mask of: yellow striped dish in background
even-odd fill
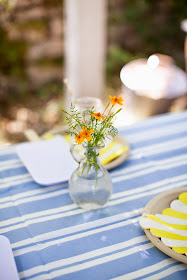
[[[150,229],[152,235],[159,237],[166,246],[171,247],[174,251],[178,253],[187,255],[187,192],[179,194],[179,199],[172,201],[169,208],[164,209],[161,214],[150,215],[146,216],[147,217],[142,216],[139,221],[140,225],[143,229]]]
[[[104,148],[100,150],[99,155],[100,161],[102,165],[104,165],[110,162],[124,153],[128,151],[128,147],[123,145],[123,144],[113,141],[110,140],[105,143],[105,147]],[[81,157],[83,154],[83,149],[82,145],[78,145],[76,150]],[[64,138],[69,144],[71,143],[71,139],[70,135],[65,135]],[[44,137],[46,140],[54,137],[54,135],[50,134],[49,134]]]
[[[108,163],[118,157],[123,154],[123,153],[128,151],[128,147],[127,147],[122,144],[115,141],[112,141],[108,143],[107,142],[104,148],[100,150],[99,155],[100,161],[102,165],[104,165]]]

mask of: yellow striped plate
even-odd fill
[[[173,258],[178,260],[187,264],[187,187],[168,191],[161,194],[152,199],[146,206],[144,209],[143,214],[139,221],[140,225],[144,230],[147,236],[154,245],[162,251]]]

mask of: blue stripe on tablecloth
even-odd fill
[[[152,148],[159,148],[157,144],[162,143],[161,146],[164,147],[164,145],[170,144],[171,143],[178,144],[178,142],[184,145],[184,147],[186,147],[185,142],[186,144],[186,137],[185,137],[187,133],[186,133],[182,132],[184,133],[170,135],[170,137],[169,137],[166,135],[161,137],[157,139],[155,138],[148,141],[149,140],[141,140],[133,144],[131,144],[131,147],[133,147],[133,152],[132,150],[131,154],[136,154],[142,150],[146,153],[148,151]],[[17,173],[26,173],[27,171],[26,169],[18,158],[17,157],[17,162],[12,164],[13,163],[8,164],[9,161],[12,162],[12,160],[4,161],[1,162],[0,169],[1,174],[3,173],[4,176],[2,177],[6,177],[6,172],[10,173],[10,169],[12,173],[16,171],[18,172],[15,174],[18,175]],[[177,148],[179,148],[178,145]]]
[[[29,228],[31,229],[36,226],[37,230],[41,230],[38,226],[38,222],[42,223],[42,229],[45,224],[49,224],[50,219],[50,226],[51,230],[54,230],[58,221],[64,224],[69,223],[75,224],[77,219],[80,224],[80,218],[78,219],[78,215],[82,216],[82,213],[77,215],[76,212],[78,208],[74,207],[71,212],[71,209],[66,211],[59,211],[56,215],[49,212],[44,213],[46,214],[39,215],[38,211],[38,217],[32,217],[27,218],[23,216],[24,220],[28,223],[25,224],[21,222],[16,222],[16,220],[8,225],[3,224],[12,220],[5,220],[0,223],[0,228],[1,226],[0,233],[4,233],[11,230],[19,230],[25,227],[29,224]],[[167,184],[166,185],[152,190],[144,191],[140,193],[127,196],[121,196],[117,198],[110,200],[109,205],[105,207],[103,212],[105,216],[105,212],[110,210],[112,214],[118,214],[123,210],[127,209],[132,210],[137,206],[142,207],[142,203],[147,203],[150,199],[150,198],[164,190],[170,189],[173,187]],[[183,180],[174,184],[174,186],[186,186],[187,180]],[[94,212],[92,216],[89,220],[96,219],[102,216],[102,211],[100,211],[100,215],[93,215],[96,213]],[[34,210],[40,209],[40,204],[35,204]],[[23,213],[25,208],[23,207],[19,207],[19,212]],[[59,214],[63,216],[67,214],[67,213],[71,215],[67,217],[59,217],[58,218]],[[14,229],[16,223],[18,229]],[[52,209],[56,207],[51,207],[50,203],[48,203]],[[15,208],[15,212],[18,208]],[[37,234],[41,234],[38,231]],[[61,198],[60,201],[61,203]],[[84,214],[83,217],[84,219]],[[39,221],[38,220],[39,217]],[[54,229],[53,228],[54,225]]]
[[[23,166],[22,166],[18,168],[13,168],[6,170],[1,171],[1,176],[3,176],[5,178],[9,176],[11,177],[13,176],[22,175],[28,173],[27,169]],[[0,188],[1,186],[3,183],[4,182],[0,182]]]
[[[186,132],[174,133],[176,134],[168,135],[164,135],[157,138],[153,138],[149,140],[150,139],[140,139],[139,141],[135,142],[131,142],[131,138],[124,134],[127,141],[128,139],[129,143],[131,143],[131,148],[136,149],[146,147],[144,146],[154,145],[158,144],[162,142],[162,143],[167,142],[173,140],[175,140],[177,144],[177,140],[186,136],[187,134],[187,129]]]
[[[158,153],[157,154],[151,155],[149,157],[149,161],[151,160],[168,158],[168,157],[178,155],[185,153],[187,149],[186,147],[182,148],[178,147],[178,148],[173,150],[173,151],[170,150],[166,152],[162,151],[158,151]],[[15,183],[17,185],[19,182],[19,180],[23,181],[25,180],[20,179],[20,175],[18,175],[19,178],[14,177],[16,176],[9,176],[7,179],[7,181],[3,179],[2,180],[0,184],[0,191],[5,188],[11,187],[11,182],[14,186]],[[142,158],[139,159],[130,160],[121,165],[119,169],[117,170],[120,170],[129,165],[134,165],[137,163],[141,163],[141,161],[145,162],[145,161],[148,157],[147,155],[147,158],[145,152],[144,155],[142,153]],[[31,181],[32,181],[31,177],[28,174],[26,170],[24,168],[25,172],[24,176],[26,176],[26,182],[30,177]],[[8,175],[8,171],[7,170],[7,174],[3,170],[3,175],[1,171],[0,174],[1,177],[6,174],[7,176]],[[18,169],[18,173],[20,173],[20,169]],[[12,182],[11,180],[12,177]],[[133,161],[135,160],[135,162]],[[7,185],[8,183],[8,187]]]
[[[132,246],[127,245],[123,250],[119,249],[119,245],[110,252],[106,253],[104,249],[109,247],[101,245],[101,248],[97,246],[92,248],[95,249],[90,251],[90,247],[86,250],[82,250],[81,245],[77,244],[78,245],[75,249],[75,250],[74,254],[72,254],[68,251],[71,251],[67,243],[67,246],[63,246],[59,248],[59,246],[47,249],[44,253],[40,252],[40,257],[41,255],[43,259],[45,262],[47,256],[50,254],[50,259],[53,261],[50,263],[48,258],[49,257],[47,257],[49,265],[45,267],[48,270],[52,270],[62,266],[73,266],[77,264],[77,262],[81,262],[85,261],[86,262],[90,261],[90,259],[99,259],[100,263],[106,255],[113,255],[119,252],[120,251],[125,251],[130,248],[131,250]],[[26,268],[25,270],[29,269],[29,265],[28,262],[29,258],[27,259],[28,255],[25,255],[26,259],[24,257],[25,266],[26,264]],[[137,248],[138,246],[141,251],[142,242],[137,242]],[[64,260],[67,259],[66,263],[64,262],[59,262],[59,260],[63,259],[64,255],[65,256]],[[33,275],[38,270],[37,266],[32,273]],[[34,252],[31,252],[32,256],[34,257]],[[89,256],[85,256],[85,255],[90,252]],[[100,251],[99,256],[97,252],[97,251],[99,250]],[[40,267],[41,264],[40,263],[36,265]],[[55,257],[54,255],[54,251],[56,252]],[[51,253],[53,254],[53,258],[52,259]],[[113,258],[118,258],[115,256],[113,256]],[[118,245],[119,242],[115,244],[117,245]],[[56,266],[53,265],[56,263]],[[113,247],[115,247],[114,243]],[[27,274],[28,276],[28,272],[27,270]],[[45,271],[44,269],[41,270]],[[132,251],[131,254],[133,253]],[[75,258],[73,257],[76,256]]]
[[[156,178],[153,173],[153,178],[151,177],[148,185],[144,185],[143,180],[144,182],[144,175],[141,175],[139,182],[132,178],[128,180],[127,176],[124,177],[125,181],[121,181],[115,184],[115,188],[114,193],[109,204],[114,200],[118,200],[120,194],[120,198],[131,196],[132,198],[132,202],[136,199],[136,195],[132,193],[132,184],[136,189],[137,194],[140,187],[140,194],[142,193],[146,195],[151,190],[158,189],[158,193],[162,191],[163,187],[170,185],[175,178],[176,183],[174,184],[177,186],[181,180],[183,185],[185,185],[187,177],[186,172],[186,166],[180,166],[177,168],[171,168],[172,175],[169,180],[164,181],[165,176],[165,172],[168,170],[164,170],[163,176],[160,176],[160,183],[157,182]],[[35,200],[35,198],[40,199],[40,196],[33,196],[33,201],[28,202],[25,204],[23,203],[17,206],[15,206],[13,202],[12,206],[14,209],[18,208],[20,213],[29,214],[34,213],[38,211],[42,211],[56,208],[61,207],[73,204],[70,198],[66,188],[62,188],[61,192],[67,192],[64,194],[58,195],[55,200],[51,197],[44,199],[45,203],[41,205],[41,200]],[[1,214],[3,217],[6,216],[7,208],[1,209]],[[12,216],[7,217],[10,219],[19,216],[19,213],[15,211]],[[59,208],[59,212],[67,212],[73,209],[65,209],[60,211]],[[50,213],[43,214],[38,216],[46,216],[46,215],[50,216]],[[49,192],[48,196],[55,194],[55,190],[53,193]],[[3,227],[3,222],[0,222],[0,227]],[[123,179],[123,176],[120,176],[119,179]],[[149,175],[145,176],[149,179]],[[4,206],[1,203],[0,207]],[[127,191],[130,190],[130,193]],[[11,205],[9,209],[11,209]],[[4,221],[5,219],[1,219]],[[76,207],[73,208],[76,209]],[[26,219],[28,218],[23,218]]]
[[[63,258],[68,257],[72,257],[76,252],[76,255],[82,254],[86,251],[90,251],[102,248],[128,240],[132,239],[137,237],[144,236],[144,232],[141,229],[135,230],[137,227],[139,228],[138,222],[139,216],[137,217],[133,217],[133,219],[118,222],[109,224],[105,226],[98,226],[92,229],[88,230],[83,230],[77,233],[66,235],[62,237],[54,238],[52,239],[54,245],[49,246],[45,248],[46,243],[41,241],[40,245],[44,244],[44,249],[40,249],[35,251],[36,247],[31,251],[25,254],[25,258],[29,257],[30,254],[41,253],[39,254],[46,253],[51,253],[55,249],[57,254],[54,256],[48,256],[51,260],[51,261],[59,259],[60,254]],[[20,248],[15,250],[18,250],[18,256],[22,254],[22,252],[26,252],[25,248],[30,246]],[[75,251],[69,250],[70,242],[73,247]],[[82,241],[84,241],[85,247],[82,247],[81,244]],[[118,237],[119,230],[122,231]],[[91,237],[92,242],[89,241]]]
[[[159,269],[156,271],[152,273],[149,273],[142,277],[137,277],[134,279],[138,280],[142,280],[147,278],[151,279],[154,277],[152,276],[157,277],[158,277],[158,273],[159,275],[163,272],[165,272],[166,268],[169,272],[170,269],[174,269],[178,266],[179,266],[183,267],[182,266],[180,262],[175,262],[177,263],[171,264],[166,266],[161,269]],[[174,277],[173,279],[175,279]]]
[[[130,252],[128,256],[120,257],[116,255],[121,252],[123,254],[127,253],[132,248],[127,248],[124,250],[120,250],[116,251],[112,254],[106,254],[101,256],[101,257],[89,259],[84,262],[79,262],[77,257],[76,263],[69,265],[63,265],[63,263],[59,264],[57,268],[51,269],[47,270],[52,274],[53,278],[51,279],[78,279],[89,279],[85,277],[89,277],[91,279],[110,279],[114,275],[119,275],[125,272],[130,273],[135,270],[138,272],[142,265],[141,261],[138,261],[142,258],[142,254],[147,259],[145,267],[149,268],[149,266],[155,264],[155,265],[159,264],[163,257],[163,253],[158,255],[154,248],[145,250],[144,252],[143,247],[148,243],[146,242],[143,244],[137,244],[137,248],[140,248],[141,251],[133,254]],[[39,275],[43,274],[48,267],[44,269],[43,273],[36,273],[31,275],[26,279],[40,279]],[[166,269],[176,265],[169,259],[167,259],[167,263],[164,265]],[[154,254],[155,256],[154,261],[147,258],[146,254]],[[105,256],[110,258],[108,263],[103,263]],[[84,265],[88,265],[88,268],[82,269],[80,264]],[[159,265],[155,270],[156,275],[159,270]],[[64,273],[67,273],[67,269],[72,272],[68,275]],[[58,272],[61,276],[59,277],[54,277]],[[94,265],[93,261],[97,261],[97,265]],[[74,268],[78,270],[78,272],[73,272]],[[122,278],[125,279],[130,279],[128,278]],[[129,278],[132,279],[137,279],[135,278]],[[103,262],[101,265],[100,262]]]
[[[27,172],[27,170],[23,167],[18,167],[20,168],[11,169],[11,173],[9,169],[6,171],[0,172],[1,176],[5,177],[9,176],[10,179],[12,177],[10,176],[18,175],[18,176],[22,174],[26,174]],[[145,156],[146,158],[149,157],[155,157],[154,155],[152,156],[151,154],[147,156],[146,155],[146,148],[145,150],[144,148],[143,153],[141,157],[145,160]],[[5,183],[3,179],[3,182],[0,182],[0,186],[2,189]],[[11,187],[11,184],[9,180],[8,188],[9,187]],[[136,149],[134,150],[134,154],[136,157]],[[171,151],[167,151],[166,154],[171,153]],[[26,181],[30,180],[29,179],[30,178],[26,178]],[[164,143],[163,140],[164,139],[159,139],[162,140],[162,144]],[[137,149],[137,155],[139,150],[140,150],[141,153],[141,149],[139,149],[138,151]],[[178,149],[176,149],[174,150],[178,152]],[[159,156],[160,156],[159,152],[158,152],[157,157],[158,155],[159,153]],[[162,153],[163,155],[163,151],[161,151]],[[183,148],[186,149],[186,148],[187,147]],[[32,181],[31,177],[30,179]],[[184,143],[186,146],[185,142]],[[131,159],[131,154],[130,157]],[[15,175],[14,173],[15,171]]]
[[[120,170],[122,170],[122,174],[120,175],[123,175],[124,171],[128,171],[128,167],[132,166],[136,167],[136,166],[135,162],[134,165],[131,160],[130,162],[126,164],[124,163],[121,168],[117,171],[119,173],[117,174],[119,177],[120,173],[119,174]],[[151,165],[152,165],[154,169],[154,163],[156,163],[155,166],[155,171],[160,170],[162,165],[162,161],[160,161],[160,168],[158,165],[157,161],[153,160],[150,162],[150,168],[148,169],[152,168]],[[15,187],[12,191],[12,194],[15,193],[19,192],[19,183],[18,185],[19,179],[15,180],[15,178],[14,176],[12,180],[15,184],[16,181],[16,189]],[[7,182],[0,184],[0,191],[2,194],[3,195],[2,191],[4,188],[4,184],[7,184]],[[28,186],[31,187],[31,186],[37,189],[39,185],[33,182],[32,182],[32,184]],[[25,191],[25,186],[21,183],[20,188],[21,193],[24,189]],[[182,157],[184,152],[183,148],[181,152],[181,149],[179,154],[179,150],[177,150],[178,152],[177,156],[180,156],[178,155],[182,154]],[[176,158],[172,157],[169,159],[169,163],[173,161],[172,165],[173,164],[175,159]],[[116,170],[113,170],[114,172],[111,172],[112,178],[114,173],[115,176],[115,171]],[[140,160],[136,160],[138,166],[139,162],[141,163],[141,161]],[[140,171],[136,171],[136,175],[135,173],[136,177]],[[8,182],[8,186],[11,185],[11,182]],[[40,188],[45,189],[45,187],[40,186]],[[181,159],[181,165],[184,164]],[[147,169],[147,165],[146,167],[145,165],[145,169]],[[114,182],[115,182],[115,177],[114,180],[113,178]],[[1,200],[0,198],[0,202],[1,204]],[[164,161],[163,164],[165,164]],[[147,172],[149,170],[145,171]],[[10,178],[11,177],[7,178],[10,179]],[[6,195],[6,193],[3,194]],[[27,175],[26,173],[25,175]],[[143,168],[142,169],[143,171]]]
[[[118,128],[120,133],[126,132],[127,130],[130,135],[130,133],[134,134],[135,132],[139,132],[151,129],[154,127],[155,128],[166,126],[166,127],[171,124],[175,125],[179,124],[187,119],[187,110],[181,113],[174,113],[170,114],[170,113],[158,116],[154,116],[150,118],[146,119],[142,121],[137,122],[136,124],[119,128]]]
[[[119,275],[125,273],[129,273],[135,270],[141,269],[142,263],[139,261],[143,254],[144,254],[144,250],[143,252],[136,253],[127,257],[124,257],[108,263],[94,267],[88,268],[90,269],[80,271],[77,273],[78,279],[86,279],[87,274],[88,275],[90,280],[91,279],[99,279],[99,274],[103,276],[100,279],[110,279],[116,276],[116,274]],[[71,273],[70,275],[64,275],[64,277],[60,278],[53,278],[56,279],[74,279],[74,277],[75,273]],[[154,252],[154,248],[152,249],[145,250],[148,254],[152,254],[156,252]],[[145,267],[147,267],[152,264],[152,262],[148,260],[148,257],[147,260]],[[155,257],[154,262],[155,263],[156,263],[160,261],[160,259]],[[123,277],[125,278],[123,279],[129,279],[127,278]]]
[[[7,160],[10,160],[17,159],[17,153],[16,155],[15,150],[13,150],[10,154],[6,154],[6,153],[1,154],[1,151],[0,154],[0,162]]]
[[[63,192],[59,193],[62,187],[55,184],[54,189],[36,184],[28,174],[14,151],[14,146],[0,151],[0,231],[7,230],[3,235],[7,236],[11,242],[19,272],[23,272],[29,269],[46,265],[47,271],[41,269],[38,274],[34,273],[25,279],[47,279],[48,267],[55,279],[108,279],[127,274],[135,270],[140,270],[144,267],[149,267],[167,258],[156,247],[133,253],[127,257],[117,254],[128,252],[128,247],[117,249],[109,253],[105,253],[104,249],[113,245],[139,237],[144,237],[144,233],[140,228],[137,220],[143,208],[151,198],[163,191],[175,187],[186,186],[187,181],[186,172],[187,148],[187,125],[185,126],[187,111],[183,113],[156,117],[137,124],[131,127],[127,127],[120,131],[129,141],[131,145],[131,153],[129,159],[119,167],[111,171],[114,188],[113,196],[107,206],[99,210],[84,212],[73,205],[68,193],[67,184],[63,184]],[[186,275],[185,271],[180,271],[181,267],[171,263],[162,269],[151,272],[145,276],[151,276],[175,266],[178,272],[172,271],[168,279],[172,279],[173,275]],[[77,256],[74,262],[64,267],[63,262],[53,269],[50,268],[50,263],[63,259],[71,258]],[[82,255],[92,251],[94,255],[99,248],[103,248],[103,254],[80,261]],[[62,275],[67,268],[78,269],[78,272]],[[136,242],[137,248],[152,243],[147,242]],[[105,263],[101,263],[105,258],[111,256],[112,260]],[[81,269],[77,264],[87,264],[88,268]],[[42,222],[37,223],[37,217],[31,217],[36,214]],[[126,212],[132,212],[127,216],[119,216]],[[24,223],[20,221],[19,216],[25,217]],[[97,266],[93,265],[93,260],[98,260]],[[136,267],[133,267],[133,260],[137,260]],[[58,213],[50,213],[54,208]],[[14,228],[15,225],[21,225],[21,228]],[[172,143],[174,148],[167,149]],[[3,221],[11,224],[3,225]],[[10,220],[18,217],[19,220]],[[25,179],[20,178],[21,173]],[[132,192],[133,188],[138,193]],[[23,195],[20,199],[18,194]],[[164,182],[165,178],[169,180]]]
[[[151,195],[150,191],[146,191],[142,193],[138,194],[138,195],[142,195],[144,196],[137,199],[136,200],[136,195],[132,195],[124,198],[126,201],[117,205],[112,206],[108,207],[112,212],[112,214],[119,214],[122,210],[127,208],[127,209],[131,210],[131,206],[133,211],[135,204],[140,206],[141,208],[142,204],[143,203],[147,204],[147,201],[151,200],[149,199],[155,195],[154,191],[155,192],[158,193],[162,192],[166,187],[168,189],[172,187],[167,185],[169,185],[167,182],[166,186],[161,187],[160,189],[152,190],[153,194]],[[63,221],[64,225],[64,221],[75,224],[78,217],[77,215],[73,215],[74,211],[68,211],[68,212],[72,213],[72,216],[59,219],[56,218],[56,214],[54,215],[50,215],[50,213],[47,214],[42,216],[40,219],[44,219],[47,220],[47,221],[43,221],[42,225],[42,229],[45,224],[48,224],[48,219],[53,218],[50,222],[50,227],[53,228],[53,222],[55,228],[56,224],[56,220]],[[35,219],[31,219],[30,222],[34,224],[29,226],[31,228],[36,226],[39,224],[35,224],[35,223],[36,217]],[[176,183],[181,185],[179,186],[185,186],[186,184],[186,180],[181,181],[183,182],[178,182]],[[108,203],[110,204],[114,203],[113,202],[113,201],[118,203],[118,199],[113,199]],[[6,229],[10,230],[12,226],[13,225],[5,226],[5,230]],[[94,216],[93,214],[92,219],[97,219],[99,215]],[[24,212],[24,208],[19,208],[20,212]],[[2,234],[4,228],[2,226],[1,228],[1,232]],[[37,209],[35,204],[34,210],[35,209]],[[80,224],[80,217],[78,220]],[[25,227],[27,225],[21,224]],[[75,210],[75,212],[77,208],[75,206]],[[66,213],[67,211],[63,211]],[[37,230],[39,229],[37,226]],[[123,199],[123,196],[122,198],[119,199]],[[50,205],[50,203],[47,204]],[[36,233],[39,234],[39,232]],[[80,216],[82,215],[81,213]],[[47,219],[46,216],[46,215],[47,215]]]
[[[111,260],[109,263],[104,263],[100,266],[99,262],[103,262],[105,257],[114,258],[116,258],[115,263],[117,263],[119,259],[117,256],[118,253],[123,253],[127,252],[128,254],[128,250],[131,249],[131,246],[128,247],[124,249],[126,250],[117,250],[112,253],[113,254],[106,254],[103,252],[102,256],[96,257],[91,257],[88,259],[84,261],[80,261],[78,255],[76,260],[73,264],[65,265],[62,263],[57,267],[54,269],[49,269],[48,271],[55,274],[59,272],[59,270],[61,270],[61,274],[65,273],[65,270],[71,270],[76,269],[78,265],[79,267],[79,273],[80,275],[78,279],[84,279],[86,278],[81,278],[85,273],[85,272],[89,274],[89,270],[95,269],[99,272],[98,276],[100,275],[101,278],[98,279],[103,279],[102,275],[103,277],[105,274],[105,270],[107,270],[106,274],[110,272],[109,276],[110,274],[111,276],[111,270],[114,269],[114,261]],[[80,269],[80,266],[84,264],[85,262],[89,267],[89,269]],[[141,247],[145,244],[151,243],[146,241],[143,245],[143,243],[139,243],[138,242],[137,247]],[[32,278],[42,274],[37,274],[37,273],[27,278],[29,279],[33,279]],[[89,279],[95,279],[96,275],[89,276]],[[96,260],[98,264],[95,267],[92,262]],[[71,279],[76,279],[74,278],[73,277],[74,273],[71,273]],[[128,258],[132,259],[132,254],[129,254]],[[123,259],[124,263],[128,257],[124,257]],[[67,275],[66,273],[62,279],[66,279]],[[138,253],[135,254],[138,255]],[[105,279],[107,279],[107,278],[103,278]]]
[[[79,231],[70,233],[68,235],[68,231],[64,230],[65,231],[63,234],[63,230],[61,230],[62,234],[55,237],[55,232],[53,232],[54,237],[49,240],[44,240],[46,237],[42,239],[40,236],[36,236],[35,240],[37,241],[33,244],[28,242],[28,245],[22,246],[16,248],[17,242],[12,245],[14,252],[14,256],[19,256],[25,254],[26,258],[28,254],[32,254],[35,252],[41,252],[44,250],[51,250],[51,248],[55,247],[59,248],[60,251],[63,247],[63,251],[67,247],[69,243],[75,244],[75,248],[83,239],[88,240],[88,244],[90,241],[90,237],[96,238],[100,237],[102,242],[102,247],[109,243],[111,246],[111,241],[110,237],[107,241],[107,237],[110,232],[117,231],[122,228],[125,229],[129,225],[134,224],[138,222],[138,218],[134,215],[133,219],[110,223],[103,225],[92,226],[94,227],[87,229],[79,227]],[[138,232],[134,233],[139,236],[144,235],[142,231]],[[124,237],[120,240],[124,241]],[[81,248],[84,252],[85,248]],[[25,243],[25,241],[21,242],[18,243]],[[37,244],[40,246],[35,246]],[[87,250],[90,247],[86,248]],[[121,237],[117,237],[118,239]]]
[[[65,219],[63,223],[67,226],[64,228],[68,228],[68,226],[67,223],[66,225],[67,221],[70,221]],[[130,207],[127,205],[127,209],[128,211]],[[80,229],[77,233],[78,235],[80,233]],[[103,231],[105,231],[104,225],[103,227]],[[43,225],[44,227],[45,229],[45,224]],[[30,226],[30,230],[31,232],[31,228]],[[94,229],[94,225],[93,228],[91,229]],[[126,208],[124,207],[123,207],[124,209]],[[105,225],[108,226],[108,225],[109,224]],[[148,200],[149,202],[149,199]],[[75,218],[75,217],[74,216],[74,218]],[[100,218],[101,218],[101,217],[100,216]],[[76,220],[75,219],[75,221],[76,221]],[[120,220],[120,222],[121,222],[121,221]],[[46,226],[47,228],[47,225]],[[37,234],[36,235],[37,237]]]
[[[175,279],[182,280],[186,279],[187,272],[187,268],[182,271],[182,269],[181,271],[179,267],[179,271],[177,271],[172,274],[172,278],[171,279],[171,275],[165,276],[167,277],[162,277],[162,280],[166,280]]]

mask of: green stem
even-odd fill
[[[105,112],[108,107],[109,107],[110,103],[110,101],[105,108],[103,114],[103,116]]]
[[[90,169],[91,165],[90,163],[89,163],[86,175],[87,175]]]
[[[81,173],[82,175],[86,166],[86,162],[85,162]]]

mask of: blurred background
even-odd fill
[[[133,106],[131,99],[128,106],[131,110],[131,117],[123,116],[122,122],[128,124],[143,118],[160,113],[184,110],[186,106],[186,83],[184,45],[186,33],[184,25],[181,29],[181,23],[187,16],[187,9],[186,0],[159,0],[155,1],[147,0],[78,0],[0,0],[0,146],[26,141],[24,131],[31,128],[40,135],[54,127],[63,124],[63,116],[61,109],[68,105],[69,96],[63,85],[63,78],[67,77],[75,97],[84,96],[94,96],[105,101],[108,95],[125,96],[125,94],[133,96]],[[148,71],[158,71],[150,74],[159,79],[167,78],[167,84],[161,82],[161,94],[153,93],[154,85],[159,80],[152,80],[152,89],[147,85],[143,93],[141,87],[146,86],[136,82],[139,78],[146,83],[146,78],[138,73],[148,73],[141,70],[141,66],[150,67]],[[153,54],[158,54],[159,61],[153,57],[151,66],[146,64],[148,59]],[[148,103],[154,110],[145,113],[143,109]],[[141,107],[142,115],[138,114],[134,117],[134,111]],[[132,83],[128,81],[135,81],[136,88],[131,87]],[[123,75],[129,76],[129,80],[124,80]],[[155,109],[160,107],[164,103],[162,111]],[[120,72],[125,65],[124,73]],[[136,62],[140,66],[139,71]],[[130,64],[134,60],[135,64]]]

